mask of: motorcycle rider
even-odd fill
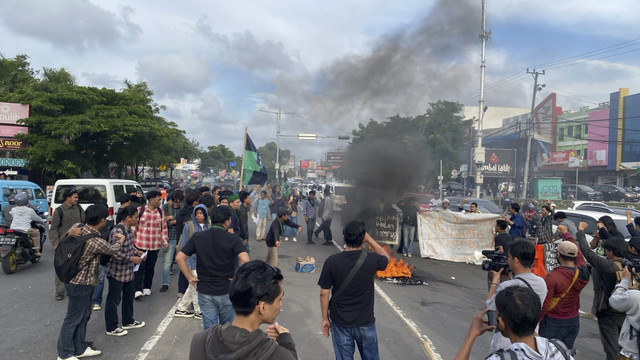
[[[12,221],[10,227],[10,229],[27,233],[33,245],[34,253],[35,256],[41,256],[40,247],[40,233],[38,229],[32,228],[31,223],[33,222],[44,223],[43,219],[39,217],[33,209],[29,207],[29,200],[27,194],[23,193],[15,195],[14,200],[16,207],[13,208],[10,213],[12,217]]]
[[[3,225],[8,226],[10,226],[12,219],[10,212],[15,206],[15,204],[14,200],[15,196],[11,194],[8,198],[8,203],[10,204],[4,207],[3,207],[1,212],[3,217],[4,221]]]

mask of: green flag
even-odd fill
[[[288,201],[291,194],[291,190],[289,186],[287,176],[286,171],[284,172],[283,181],[281,185],[281,192],[285,201]]]
[[[253,142],[250,138],[248,134],[246,134],[245,147],[242,166],[243,170],[242,183],[243,186],[257,184],[262,186],[266,183],[268,174],[266,169],[264,166],[260,156]]]

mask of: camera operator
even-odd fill
[[[542,304],[547,294],[547,287],[544,279],[532,273],[532,269],[535,253],[535,247],[532,241],[525,240],[515,240],[509,245],[507,260],[509,265],[509,269],[513,275],[513,279],[499,283],[503,269],[497,272],[491,271],[493,277],[486,302],[486,306],[489,310],[496,311],[496,296],[505,289],[512,286],[527,287],[531,289],[539,298],[539,304]],[[496,332],[492,340],[491,347],[491,351],[493,352],[499,349],[505,348],[511,344],[510,340],[506,337],[502,336],[500,332]],[[493,321],[491,325],[496,325]]]
[[[509,287],[500,292],[496,298],[497,314],[497,325],[493,326],[482,320],[482,316],[489,310],[485,309],[481,314],[474,317],[464,342],[454,360],[468,360],[473,343],[477,337],[489,330],[496,329],[512,343],[507,348],[494,351],[485,359],[489,360],[512,359],[532,359],[565,360],[573,359],[564,345],[559,340],[548,340],[535,334],[535,330],[540,313],[540,301],[531,289],[519,287]]]
[[[600,276],[600,281],[594,281],[595,300],[597,303],[595,307],[601,341],[607,360],[616,360],[620,358],[620,349],[618,343],[618,338],[620,330],[625,318],[625,315],[614,310],[609,307],[609,297],[617,283],[616,273],[618,269],[616,262],[621,263],[627,252],[627,245],[624,238],[612,237],[606,240],[603,245],[605,251],[606,257],[601,257],[591,250],[590,245],[586,242],[585,231],[588,225],[584,222],[580,222],[578,226],[577,239],[579,247],[586,259],[599,274],[593,276]]]
[[[573,350],[575,340],[578,336],[580,325],[579,311],[580,307],[580,293],[589,281],[589,274],[586,264],[582,258],[582,265],[578,264],[577,259],[581,257],[577,246],[572,241],[563,241],[558,245],[556,256],[559,265],[548,274],[545,279],[548,292],[543,304],[540,316],[540,324],[539,335],[546,338],[562,340],[569,349]]]
[[[628,266],[624,266],[622,273],[622,278],[619,284],[616,285],[615,290],[609,300],[610,306],[615,310],[626,313],[626,317],[623,324],[618,338],[618,342],[620,349],[620,359],[625,359],[636,360],[640,359],[639,352],[639,337],[638,329],[640,329],[640,291],[636,290],[629,290],[632,274]],[[637,276],[634,268],[633,270],[633,276]]]

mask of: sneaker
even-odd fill
[[[325,241],[322,245],[328,246],[332,246],[333,244],[333,242],[331,241]]]
[[[78,358],[74,356],[73,356],[63,359],[59,357],[57,357],[57,360],[78,360]]]
[[[145,326],[145,322],[143,321],[139,321],[135,320],[133,323],[125,325],[122,326],[123,329],[132,329],[141,328]]]
[[[307,242],[307,245],[313,245],[317,244],[313,241],[311,240]]]
[[[289,237],[285,237],[285,241],[289,241]]]
[[[123,330],[120,326],[112,331],[107,331],[106,333],[107,335],[118,336],[124,336],[128,334],[127,330]]]
[[[173,269],[170,269],[170,273],[168,274],[173,275]]]
[[[149,289],[143,289],[143,295],[146,296],[150,296],[151,294],[151,290]]]
[[[93,349],[89,347],[87,347],[83,353],[79,355],[76,355],[76,358],[81,358],[95,356],[102,354],[100,350]]]
[[[134,299],[138,300],[144,295],[142,291],[136,291],[134,295]]]
[[[189,311],[175,310],[174,315],[176,317],[194,317],[195,314],[194,313]]]
[[[297,238],[295,237],[293,237],[292,240],[293,242],[297,242]]]
[[[56,293],[55,295],[55,299],[56,301],[60,301],[64,299],[65,294],[63,293]]]
[[[406,257],[407,257],[407,253],[403,253],[403,256]]]
[[[203,318],[202,312],[201,314],[200,312],[195,314],[194,315],[194,319],[198,319],[199,320]]]
[[[162,285],[159,291],[160,292],[166,292],[168,290],[169,286],[165,284],[163,285]]]
[[[98,311],[102,309],[101,305],[99,304],[93,304],[92,310],[94,311]]]
[[[410,253],[406,255],[410,258],[412,257],[412,254]]]

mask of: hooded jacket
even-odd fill
[[[209,229],[210,223],[208,212],[206,206],[202,204],[197,204],[193,209],[192,214],[190,220],[185,222],[182,233],[182,240],[180,249],[186,245],[193,233],[203,231]],[[205,217],[202,227],[200,226],[195,218],[195,214],[197,209],[203,209]],[[190,269],[196,269],[197,260],[197,256],[198,255],[194,254],[187,258],[187,263]]]
[[[191,345],[189,360],[243,360],[247,359],[258,360],[284,360],[297,359],[297,354],[294,343],[290,334],[286,333],[280,334],[276,341],[269,338],[262,330],[258,329],[252,332],[232,325],[230,322],[224,325],[215,325],[203,332],[198,333],[193,337]]]

